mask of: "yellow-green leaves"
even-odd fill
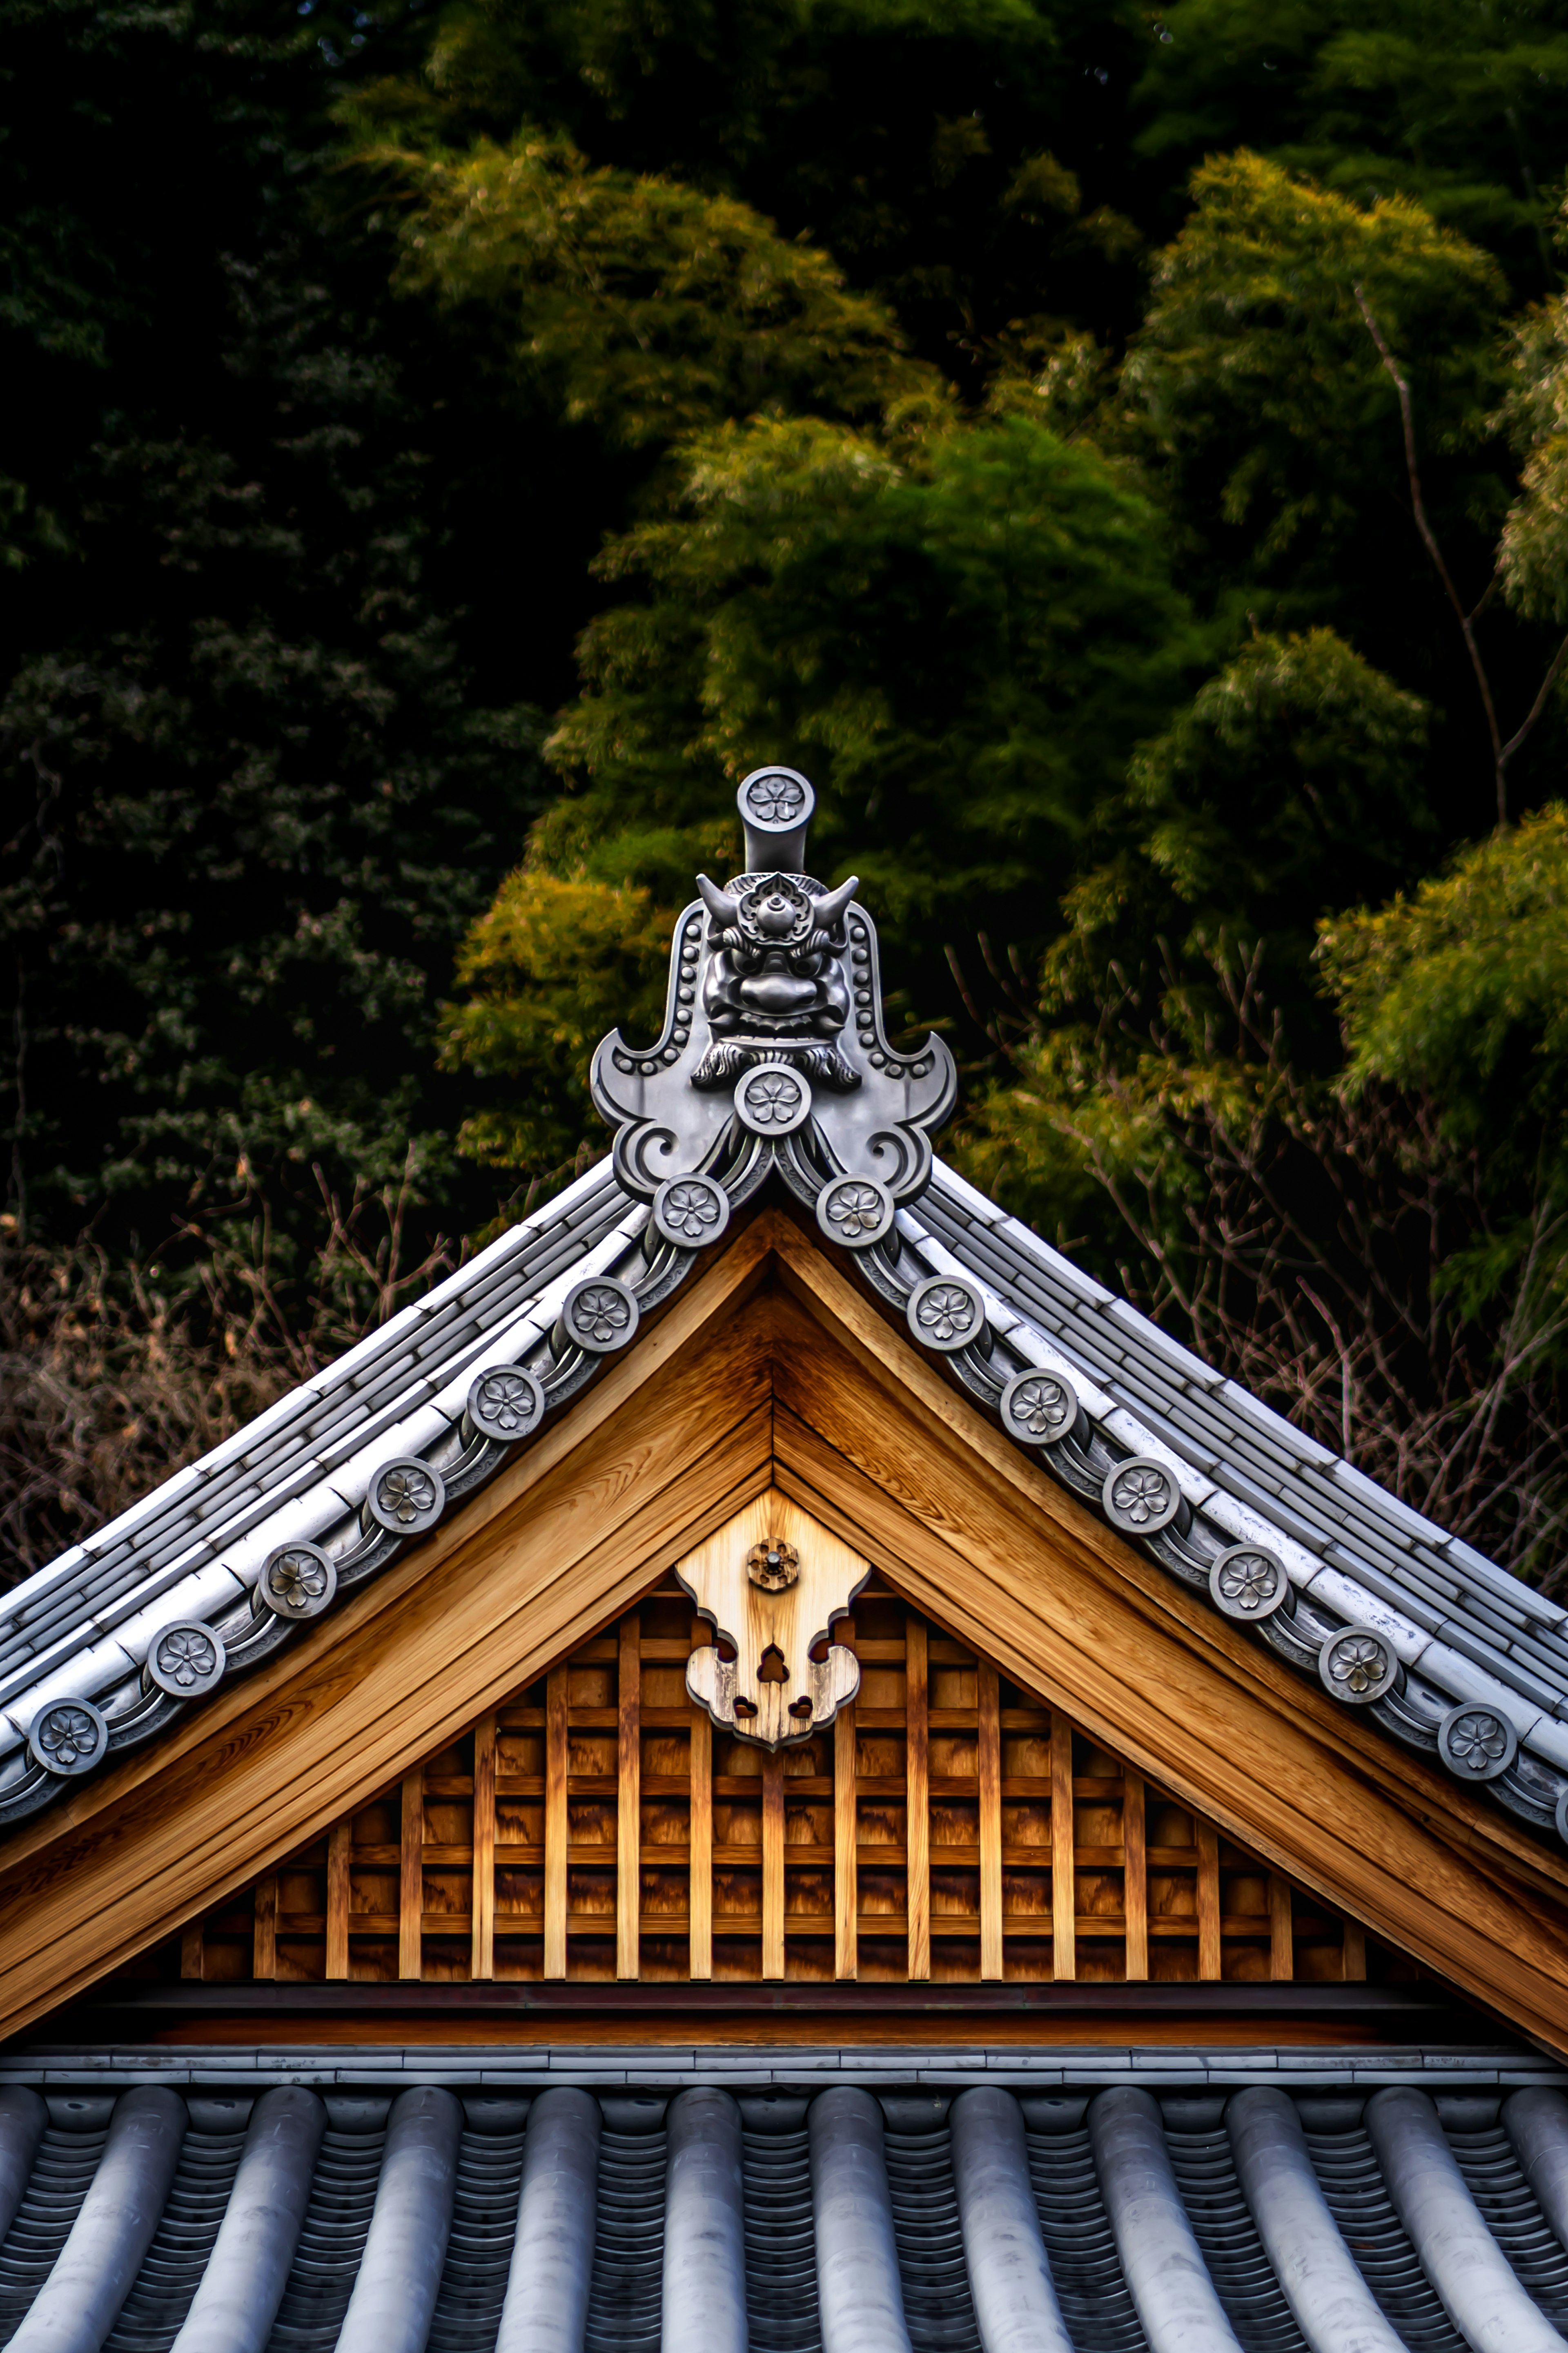
[[[899,397],[938,389],[934,372],[908,357],[896,322],[876,300],[851,292],[826,254],[783,236],[748,205],[668,180],[591,165],[568,142],[527,131],[505,146],[483,142],[459,158],[419,152],[379,153],[372,160],[395,164],[413,201],[403,236],[403,280],[448,308],[484,311],[521,380],[570,422],[589,422],[626,448],[658,447],[726,417],[806,406],[841,417],[870,416]]]

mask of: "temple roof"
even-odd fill
[[[210,2345],[300,2353],[429,2347],[429,2353],[647,2352],[700,2344],[718,2353],[995,2353],[1022,2345],[1056,2353],[1217,2353],[1244,2345],[1255,2353],[1460,2353],[1465,2345],[1546,2353],[1568,2326],[1568,2100],[1544,2084],[1428,2092],[1407,2083],[1193,2089],[804,2085],[591,2088],[555,2080],[555,2087],[244,2085],[0,2091],[0,2330],[16,2348],[105,2343],[111,2353],[190,2353]]]
[[[666,1028],[653,1049],[606,1038],[594,1062],[595,1101],[616,1133],[614,1153],[371,1337],[9,1595],[0,1614],[0,1824],[34,1812],[115,1753],[144,1742],[415,1545],[559,1414],[766,1191],[785,1193],[894,1318],[1011,1438],[1141,1550],[1342,1702],[1539,1829],[1561,1831],[1568,1800],[1568,1613],[1400,1501],[1197,1357],[933,1157],[929,1138],[954,1099],[951,1059],[939,1039],[900,1056],[882,1029],[874,927],[847,884],[831,893],[801,871],[811,792],[788,771],[742,786],[749,870],[721,892],[710,883],[676,923]],[[766,872],[769,841],[794,864]]]

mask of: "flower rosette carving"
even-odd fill
[[[400,1458],[381,1466],[372,1476],[364,1505],[370,1519],[389,1535],[409,1536],[424,1534],[439,1521],[446,1502],[445,1484],[438,1471],[417,1458]]]
[[[997,1405],[1004,1428],[1019,1441],[1030,1446],[1055,1445],[1077,1431],[1083,1418],[1077,1394],[1064,1377],[1042,1370],[1026,1369],[1010,1378]]]
[[[321,1614],[336,1597],[337,1573],[335,1563],[320,1547],[304,1542],[280,1546],[267,1560],[258,1585],[258,1598],[275,1616],[287,1620],[307,1620]]]
[[[1399,1676],[1399,1662],[1388,1641],[1373,1628],[1351,1626],[1326,1639],[1319,1655],[1320,1678],[1331,1695],[1350,1704],[1367,1704],[1378,1699],[1394,1687]]]
[[[58,1700],[44,1707],[33,1720],[28,1743],[36,1761],[50,1773],[65,1778],[87,1772],[100,1761],[108,1746],[108,1724],[100,1712],[89,1700]]]
[[[1166,1465],[1150,1458],[1133,1458],[1112,1470],[1104,1480],[1101,1503],[1110,1523],[1124,1533],[1147,1538],[1155,1535],[1184,1518],[1183,1495],[1175,1476]]]
[[[1223,1614],[1241,1622],[1261,1622],[1286,1606],[1292,1599],[1289,1577],[1277,1556],[1263,1546],[1248,1544],[1230,1547],[1213,1563],[1208,1575],[1211,1597]]]
[[[797,774],[785,770],[764,770],[753,773],[741,786],[742,807],[753,824],[772,829],[792,828],[803,823],[808,815],[806,785]]]
[[[799,1575],[799,1553],[792,1543],[770,1535],[754,1544],[748,1553],[746,1562],[747,1576],[751,1583],[762,1590],[773,1593],[784,1591],[795,1583]]]
[[[811,1114],[812,1092],[805,1079],[788,1069],[775,1065],[765,1065],[742,1078],[733,1092],[736,1113],[742,1126],[759,1135],[773,1137],[785,1135],[802,1125]]]
[[[884,1239],[892,1229],[896,1212],[892,1194],[879,1180],[856,1176],[843,1176],[829,1181],[819,1195],[816,1207],[817,1224],[828,1239],[854,1250],[866,1250]]]
[[[681,1249],[701,1249],[721,1238],[728,1227],[731,1203],[721,1186],[712,1177],[698,1173],[689,1176],[668,1179],[659,1186],[654,1197],[652,1214],[655,1229],[664,1240]]]
[[[212,1630],[196,1621],[185,1621],[165,1627],[151,1644],[145,1663],[147,1680],[170,1696],[188,1698],[201,1696],[220,1682],[226,1659],[224,1645]]]
[[[637,1331],[639,1313],[636,1295],[626,1283],[608,1276],[586,1279],[568,1293],[558,1321],[558,1336],[563,1345],[574,1345],[590,1354],[610,1354],[628,1345]]]
[[[521,1366],[496,1366],[479,1374],[469,1387],[467,1401],[468,1419],[481,1435],[501,1444],[510,1444],[538,1428],[545,1409],[544,1392],[536,1377]]]
[[[907,1325],[917,1342],[944,1354],[970,1346],[983,1346],[987,1336],[984,1298],[976,1287],[960,1278],[937,1275],[921,1282],[910,1293],[906,1309]]]
[[[1500,1777],[1514,1762],[1518,1749],[1517,1732],[1510,1720],[1499,1710],[1474,1704],[1462,1704],[1447,1712],[1438,1731],[1438,1749],[1448,1767],[1461,1779],[1487,1782]]]

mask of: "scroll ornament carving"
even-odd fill
[[[687,1670],[688,1693],[720,1726],[772,1749],[805,1739],[829,1722],[859,1688],[859,1665],[850,1649],[831,1640],[833,1621],[843,1615],[870,1572],[868,1563],[775,1490],[749,1505],[676,1567],[676,1575],[716,1634],[715,1643],[692,1652]]]
[[[912,1055],[895,1052],[882,1026],[875,926],[857,902],[855,876],[830,890],[803,869],[815,793],[798,772],[770,767],[746,777],[736,795],[746,837],[746,871],[720,886],[704,875],[676,928],[664,1029],[655,1045],[638,1050],[614,1031],[600,1043],[592,1068],[594,1103],[616,1134],[616,1170],[628,1191],[654,1205],[654,1230],[676,1248],[700,1249],[721,1239],[731,1210],[776,1166],[832,1240],[868,1250],[889,1234],[897,1204],[918,1198],[931,1175],[931,1134],[950,1113],[957,1089],[951,1052],[934,1035]]]

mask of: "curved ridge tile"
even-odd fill
[[[1563,2340],[1510,2270],[1464,2182],[1429,2096],[1411,2088],[1389,2087],[1369,2100],[1365,2119],[1393,2199],[1428,2277],[1453,2321],[1475,2353],[1557,2353]]]
[[[693,2089],[681,2093],[671,2104],[668,2117],[662,2285],[661,2344],[664,2353],[684,2353],[700,2339],[705,2353],[748,2353],[745,2232],[740,2111],[732,2096],[718,2089]]]
[[[1151,2094],[1137,2089],[1119,2088],[1100,2093],[1088,2111],[1091,2143],[1123,2271],[1152,2353],[1244,2353],[1217,2295],[1180,2197],[1167,2149],[1160,2110]]]
[[[460,2104],[449,2091],[420,2086],[402,2093],[392,2106],[374,2207],[357,2277],[338,2340],[338,2353],[424,2353],[444,2265],[452,2217],[456,2168],[462,2122]]]
[[[601,2122],[598,2103],[584,2091],[565,2087],[549,2090],[534,2102],[527,2121],[517,2227],[495,2353],[579,2353],[584,2343],[596,2222]]]
[[[170,2090],[150,2087],[127,2091],[116,2104],[101,2158],[55,2265],[11,2342],[29,2353],[100,2353],[147,2253],[172,2186],[188,2122],[185,2102]]]
[[[999,2087],[978,2086],[963,2093],[953,2104],[950,2122],[954,2179],[970,2287],[983,2353],[1074,2353],[1052,2277],[1031,2186],[1023,2116],[1014,2095]]]
[[[1243,2189],[1276,2275],[1311,2353],[1405,2353],[1404,2341],[1382,2312],[1332,2217],[1312,2167],[1296,2105],[1282,2091],[1258,2086],[1235,2094],[1227,2105],[1226,2122]]]
[[[241,2145],[231,2193],[200,2282],[174,2343],[178,2353],[262,2353],[276,2317],[298,2245],[326,2123],[325,2109],[317,2095],[302,2088],[275,2087],[258,2099]]]
[[[837,2087],[817,2095],[808,2113],[819,2306],[825,2353],[912,2353],[905,2318],[885,2154],[881,2109],[868,2093],[851,2087]]]

